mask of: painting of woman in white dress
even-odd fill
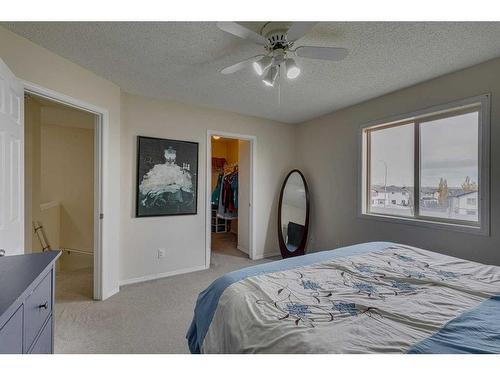
[[[138,136],[137,192],[136,217],[196,214],[197,210],[197,180],[198,158],[198,143]]]

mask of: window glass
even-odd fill
[[[399,126],[373,130],[369,132],[370,142],[370,200],[370,213],[385,214],[401,216],[413,216],[413,210],[414,150],[414,124],[407,124]]]
[[[478,124],[479,116],[478,111],[420,123],[420,202],[419,215],[424,216],[466,221],[478,222],[479,213],[478,200]]]

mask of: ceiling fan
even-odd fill
[[[294,57],[335,61],[339,61],[345,58],[348,54],[348,50],[344,48],[305,46],[300,46],[294,49],[294,43],[312,29],[317,22],[293,22],[292,24],[283,22],[269,22],[264,25],[258,33],[235,22],[217,22],[217,27],[226,32],[243,39],[249,40],[264,47],[265,52],[227,67],[221,70],[221,74],[232,74],[252,64],[255,71],[258,75],[263,77],[262,81],[267,86],[274,86],[279,79],[282,68],[286,73],[287,79],[294,79],[298,77],[301,71],[295,61]]]

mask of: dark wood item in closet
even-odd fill
[[[309,208],[310,206],[308,186],[304,176],[301,171],[294,168],[286,177],[280,192],[278,212],[278,238],[281,254],[283,258],[287,258],[297,256],[304,255],[308,236],[309,222]],[[289,220],[285,223],[287,233],[284,237],[283,217],[284,199],[291,199],[290,195],[295,199],[295,203],[299,203],[305,210],[303,217],[300,223]],[[286,188],[292,189],[294,185],[289,184],[293,179],[295,183],[298,181],[303,185],[303,192],[296,189],[294,198],[292,193],[285,194]],[[288,203],[285,200],[285,205]]]

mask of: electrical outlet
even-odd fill
[[[157,254],[159,259],[162,258],[164,258],[166,255],[166,250],[163,248],[159,248]]]

